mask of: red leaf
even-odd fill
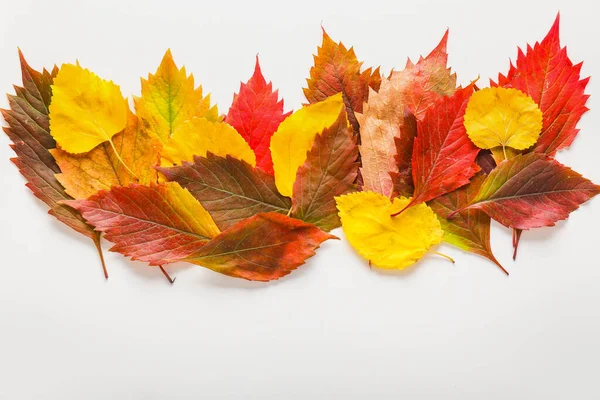
[[[132,184],[125,187],[115,186],[109,191],[101,191],[86,200],[70,200],[63,203],[81,212],[85,219],[98,230],[105,233],[105,238],[115,244],[109,251],[118,252],[133,259],[147,262],[151,265],[160,265],[178,261],[194,253],[220,232],[208,214],[191,194],[174,182],[164,184],[151,184],[147,186]]]
[[[356,145],[356,139],[347,123],[345,110],[343,110],[339,117],[331,127],[327,128],[317,136],[304,164],[298,168],[297,177],[293,188],[292,207],[292,216],[315,225],[326,231],[339,227],[340,221],[334,197],[347,193],[355,188],[354,182],[358,172],[358,149]]]
[[[254,74],[246,84],[241,83],[239,93],[234,95],[233,101],[225,120],[239,132],[249,144],[256,154],[256,166],[273,176],[273,165],[269,147],[271,137],[281,123],[290,113],[283,113],[283,100],[278,100],[278,91],[272,89],[272,82],[267,84],[262,74],[257,55]]]
[[[381,83],[381,76],[378,68],[373,71],[370,67],[361,73],[362,62],[359,62],[352,48],[348,49],[341,43],[335,43],[323,29],[323,37],[322,44],[314,58],[314,65],[310,71],[310,77],[307,81],[308,87],[303,89],[305,95],[310,104],[322,101],[331,96],[341,92],[345,103],[349,121],[355,133],[359,134],[359,126],[355,114],[363,111],[363,103],[367,101],[369,94],[369,88],[377,91]]]
[[[411,205],[425,202],[452,191],[468,183],[470,179],[480,168],[474,163],[479,150],[467,136],[463,121],[466,105],[473,91],[472,85],[465,88],[457,90],[453,96],[443,98],[436,106],[429,109],[422,120],[417,122],[417,128],[418,134],[415,140],[412,160],[413,178],[415,189]]]
[[[311,257],[322,242],[328,239],[336,239],[336,237],[322,231],[313,225],[276,213],[261,213],[238,223],[220,234],[185,260],[214,270],[226,275],[257,281],[267,281],[274,280],[286,275],[304,263],[307,258]]]
[[[543,128],[540,136],[533,148],[534,152],[554,155],[557,151],[570,145],[579,131],[576,126],[580,118],[588,109],[585,105],[589,97],[584,92],[590,78],[579,79],[582,63],[574,65],[567,55],[566,47],[561,48],[559,38],[559,25],[560,15],[557,15],[555,22],[545,38],[540,43],[536,43],[533,48],[528,44],[526,54],[519,48],[516,67],[511,63],[507,76],[500,74],[498,81],[499,86],[516,88],[528,94],[540,107],[543,113]]]
[[[502,271],[508,275],[508,273],[497,260],[493,254],[490,244],[490,217],[480,210],[474,209],[470,209],[461,211],[449,220],[448,216],[458,210],[462,209],[468,205],[478,192],[485,178],[486,175],[480,174],[473,177],[470,183],[452,192],[436,198],[428,203],[428,204],[438,216],[444,232],[444,237],[445,241],[462,249],[482,256],[487,258],[499,267]]]
[[[196,156],[193,163],[183,162],[181,166],[177,166],[166,168],[157,168],[168,180],[177,182],[194,196],[212,216],[219,229],[224,230],[244,219],[262,212],[277,212],[287,214],[291,207],[291,200],[279,194],[275,185],[274,177],[256,168],[251,167],[248,163],[229,156],[224,158],[208,153],[206,158]]]
[[[51,99],[51,86],[54,78],[58,71],[56,67],[50,72],[44,69],[41,73],[30,67],[19,49],[23,87],[15,86],[16,95],[8,95],[9,109],[0,111],[9,126],[3,128],[5,132],[13,143],[11,147],[18,157],[10,159],[28,181],[26,185],[36,196],[50,207],[49,213],[74,230],[92,239],[99,253],[105,276],[108,277],[100,245],[100,234],[84,221],[80,213],[59,203],[64,200],[72,199],[66,192],[54,176],[61,171],[49,151],[57,146],[49,131],[48,107]]]
[[[600,187],[594,184],[569,168],[541,154],[527,153],[502,162],[488,176],[482,185],[478,193],[465,209],[480,209],[491,217],[507,227],[521,229],[527,229],[554,225],[557,221],[566,219],[568,215],[582,204],[600,192]]]

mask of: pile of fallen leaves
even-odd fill
[[[443,241],[488,258],[506,272],[491,252],[490,218],[512,229],[515,255],[522,230],[554,225],[600,191],[600,187],[553,159],[556,152],[570,145],[579,131],[575,126],[586,109],[588,78],[580,79],[581,64],[573,65],[559,41],[559,17],[543,41],[518,53],[517,62],[486,89],[476,82],[457,88],[456,77],[447,66],[447,33],[429,55],[384,78],[378,69],[363,69],[352,48],[334,42],[325,32],[304,90],[308,103],[294,112],[285,112],[283,102],[263,76],[257,59],[253,77],[239,88],[226,115],[222,115],[183,68],[178,68],[168,50],[156,72],[141,80],[141,96],[133,98],[133,108],[115,83],[103,79],[76,63],[38,72],[30,67],[19,52],[24,85],[8,96],[10,109],[2,111],[17,157],[13,159],[33,193],[50,207],[50,214],[95,242],[107,277],[100,244],[101,236],[115,244],[110,250],[157,267],[171,280],[163,265],[187,261],[230,276],[262,281],[278,279],[304,263],[326,239],[336,238],[328,232],[341,225],[351,245],[374,266],[399,270],[413,264]]]

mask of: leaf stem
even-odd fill
[[[131,175],[132,177],[137,178],[137,177],[134,173],[125,163],[119,154],[112,140],[113,139],[110,139],[108,140],[116,156],[120,162]]]
[[[159,265],[159,268],[163,274],[171,284],[173,284],[176,278],[171,278],[171,277],[163,267],[162,265]]]
[[[105,278],[106,279],[108,279],[108,274],[101,246],[100,237],[101,239],[100,233],[96,233],[93,239],[93,241],[95,245],[99,255]]]
[[[503,143],[502,147],[503,149],[504,160],[506,161],[508,159],[506,151],[506,147]]]
[[[446,255],[442,253],[434,251],[433,253],[445,258],[452,262],[454,264],[455,264],[455,260],[449,256]]]

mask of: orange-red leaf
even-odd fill
[[[508,275],[508,273],[497,260],[493,254],[490,244],[490,217],[483,212],[475,209],[463,210],[452,218],[448,220],[448,216],[454,212],[463,209],[472,200],[479,190],[485,178],[485,174],[480,174],[473,177],[470,183],[452,192],[432,200],[428,204],[438,216],[444,233],[444,240],[466,251],[478,254],[489,259]]]
[[[334,197],[344,194],[356,188],[353,183],[356,179],[358,171],[358,149],[356,145],[356,139],[347,123],[345,110],[343,110],[334,124],[317,136],[304,164],[298,170],[296,180],[294,184],[292,200],[292,216],[315,225],[324,230],[328,231],[341,226]]]
[[[208,153],[206,158],[196,156],[193,163],[185,162],[180,166],[158,169],[170,181],[177,182],[194,196],[212,216],[219,229],[224,230],[237,223],[241,220],[262,212],[276,212],[287,214],[291,207],[290,199],[279,194],[276,187],[274,177],[256,168],[251,167],[247,162],[228,156],[224,158]]]
[[[600,193],[600,186],[594,184],[571,169],[544,155],[535,153],[527,153],[502,162],[487,177],[476,196],[470,202],[466,209],[478,209],[483,211],[491,217],[507,227],[521,229],[527,229],[546,226],[553,226],[556,222],[567,218],[570,213],[576,209],[583,203]]]
[[[422,120],[417,123],[418,134],[414,144],[412,163],[412,172],[415,189],[411,205],[425,202],[452,191],[468,183],[470,178],[480,169],[475,162],[479,150],[467,136],[463,121],[466,105],[474,89],[470,84],[467,88],[460,89],[452,96],[443,98],[436,106],[429,109]]]
[[[195,252],[212,238],[218,235],[219,231],[210,216],[190,193],[174,182],[164,184],[151,184],[147,186],[132,184],[125,187],[115,186],[109,191],[101,191],[86,200],[71,200],[63,203],[81,212],[85,219],[99,231],[105,233],[105,238],[116,244],[109,250],[118,252],[135,260],[145,261],[154,266],[179,261]]]
[[[262,213],[241,221],[223,232],[197,251],[183,260],[206,267],[223,274],[255,281],[268,281],[278,279],[286,275],[304,263],[307,258],[311,257],[322,242],[336,237],[324,232],[313,225],[276,213]]]
[[[342,93],[349,121],[357,135],[359,131],[359,124],[354,113],[362,113],[363,103],[367,101],[369,94],[369,88],[378,91],[381,83],[381,76],[378,68],[373,71],[370,67],[361,72],[362,64],[357,58],[353,48],[348,49],[341,43],[335,43],[323,29],[323,38],[322,43],[314,57],[314,65],[310,71],[310,77],[307,81],[307,88],[303,89],[305,95],[310,104],[318,102],[338,93]]]
[[[589,96],[584,92],[590,78],[579,79],[582,63],[574,65],[567,55],[566,47],[561,47],[559,37],[559,27],[560,15],[557,15],[555,22],[546,36],[541,43],[537,43],[532,47],[528,45],[525,53],[519,48],[516,66],[511,63],[507,76],[500,74],[498,81],[499,86],[516,88],[528,94],[539,106],[543,113],[543,126],[539,139],[533,147],[533,151],[553,156],[557,151],[570,145],[579,131],[576,126],[580,118],[588,109],[585,105]]]
[[[225,121],[234,127],[247,142],[256,154],[256,166],[269,174],[273,175],[273,164],[269,147],[271,137],[281,123],[291,112],[283,114],[283,100],[278,100],[278,90],[273,90],[271,82],[267,83],[262,74],[257,56],[254,74],[247,83],[241,83],[239,93],[234,95],[234,99],[226,117]]]

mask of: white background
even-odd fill
[[[24,187],[24,180],[11,163],[7,137],[0,134],[0,399],[508,399],[600,399],[600,264],[598,252],[599,199],[589,202],[558,227],[524,233],[517,263],[511,261],[511,232],[494,224],[491,237],[498,259],[512,272],[509,279],[487,260],[444,245],[439,250],[456,258],[456,265],[430,254],[407,273],[385,273],[369,269],[344,241],[328,241],[306,265],[277,283],[253,283],[222,276],[199,267],[170,267],[177,280],[171,287],[158,270],[107,252],[110,279],[105,281],[92,243],[45,214],[48,209]],[[516,58],[517,47],[542,39],[561,9],[561,38],[574,62],[585,60],[582,75],[600,77],[600,26],[595,1],[423,1],[263,2],[189,1],[53,1],[1,0],[0,5],[0,91],[12,93],[12,84],[20,82],[17,45],[35,68],[76,61],[120,85],[125,94],[140,94],[139,77],[155,70],[165,50],[170,47],[178,64],[187,66],[225,113],[239,84],[249,78],[258,52],[265,76],[279,88],[287,109],[300,107],[304,83],[321,39],[321,22],[333,38],[353,46],[365,65],[382,65],[383,71],[403,67],[407,56],[414,59],[432,49],[449,26],[449,62],[463,84],[480,75],[483,82],[508,68],[509,57]],[[559,159],[599,184],[600,85],[593,79],[588,87],[590,109],[579,125],[581,132],[571,149],[560,153]]]

